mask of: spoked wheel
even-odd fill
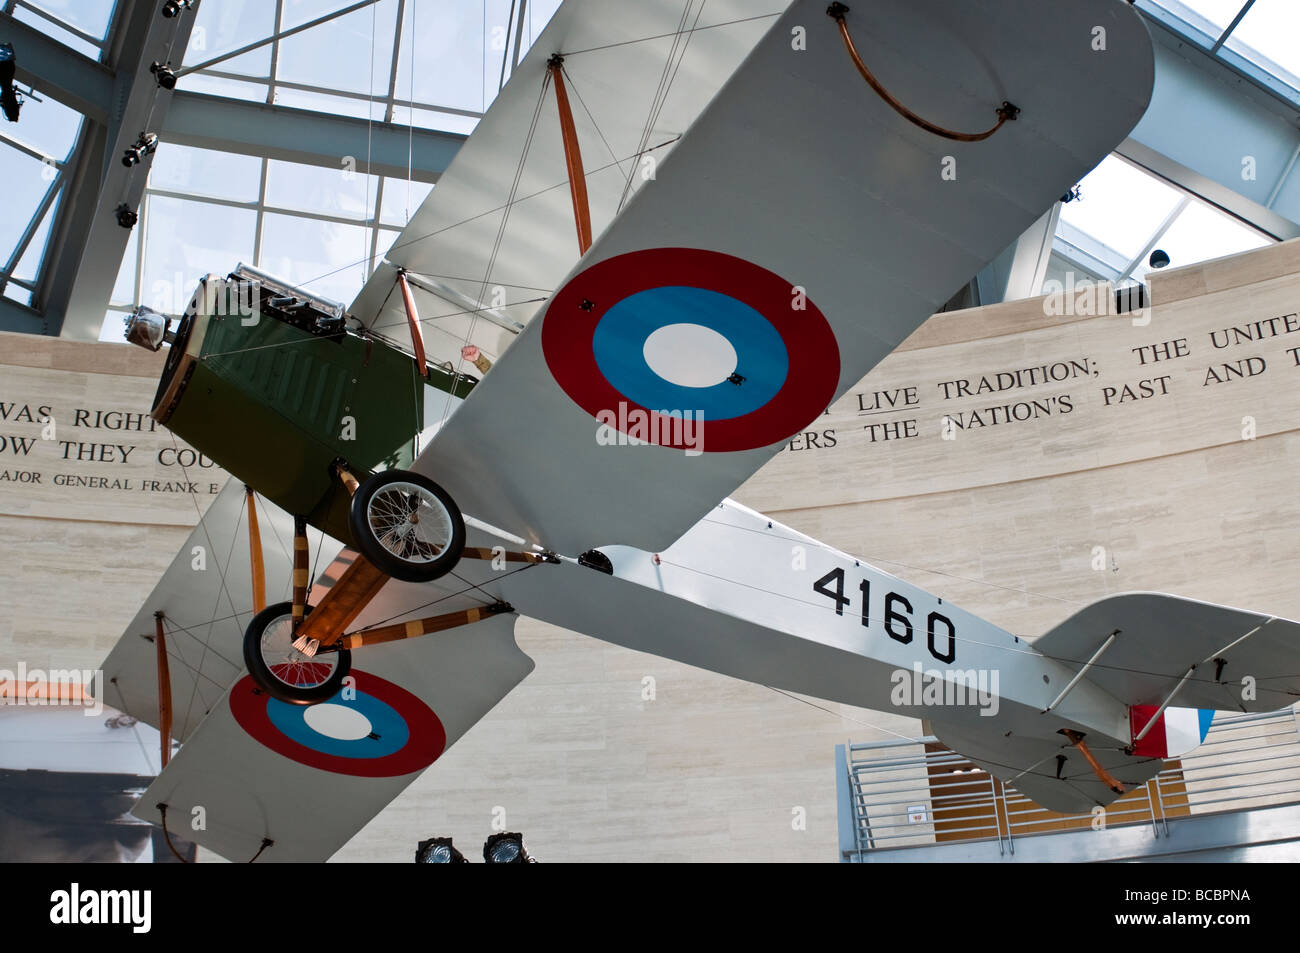
[[[353,495],[350,513],[350,525],[356,545],[368,560],[385,573],[397,579],[413,582],[429,581],[443,576],[454,568],[465,547],[465,527],[462,515],[449,494],[434,482],[419,474],[401,470],[388,470],[375,474],[361,484]]]
[[[269,606],[254,617],[245,632],[243,647],[246,666],[253,679],[260,688],[276,699],[293,705],[309,705],[328,700],[338,692],[350,670],[350,652],[345,649],[322,651],[310,658],[293,647],[295,636],[292,623],[292,603],[284,602]]]

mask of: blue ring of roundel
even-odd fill
[[[353,740],[337,739],[319,733],[306,722],[305,715],[310,706],[291,705],[274,699],[267,700],[267,714],[272,724],[291,740],[320,753],[345,758],[382,758],[395,754],[406,745],[410,735],[406,722],[393,707],[371,695],[356,690],[354,699],[343,700],[341,691],[327,702],[353,709],[370,721],[372,736]]]
[[[728,295],[706,289],[683,286],[662,286],[635,293],[609,307],[592,334],[592,351],[599,369],[609,383],[631,402],[653,411],[703,414],[703,420],[724,420],[744,416],[765,406],[781,391],[789,371],[789,357],[781,334],[759,311]],[[708,387],[681,386],[658,376],[645,361],[644,349],[647,339],[660,328],[677,324],[698,324],[717,332],[731,344],[737,355],[736,373],[746,378],[741,385],[726,380]]]

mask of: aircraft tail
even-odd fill
[[[1300,624],[1273,616],[1156,593],[1129,593],[1106,598],[1086,607],[1035,641],[1036,651],[1067,665],[1129,708],[1128,738],[1093,738],[1078,746],[1064,720],[1052,712],[1045,712],[1043,729],[1030,735],[1010,732],[994,718],[979,724],[933,724],[932,729],[942,742],[1047,809],[1075,813],[1109,803],[1160,772],[1166,759],[1186,755],[1204,741],[1216,710],[1263,712],[1286,708],[1300,699]]]

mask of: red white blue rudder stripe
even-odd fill
[[[1157,706],[1130,706],[1131,733],[1133,740],[1133,754],[1145,757],[1175,758],[1192,751],[1205,740],[1214,716],[1214,710],[1167,707],[1140,742],[1137,738],[1157,711]]]

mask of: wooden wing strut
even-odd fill
[[[585,254],[592,244],[592,228],[585,174],[576,130],[564,80],[563,58],[557,54],[550,59],[548,66],[555,88],[567,168],[577,230],[580,253]]]
[[[245,489],[247,501],[249,528],[250,563],[253,609],[255,613],[259,613],[266,608],[265,568],[259,528],[254,489],[246,485]]]

